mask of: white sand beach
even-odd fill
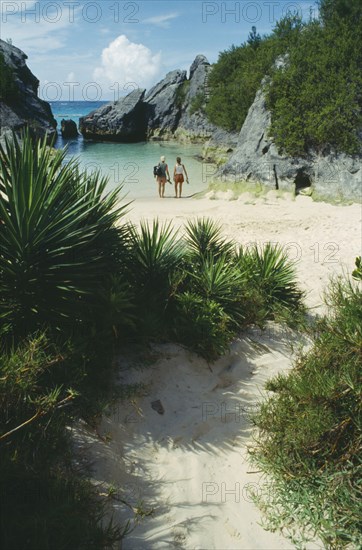
[[[126,383],[141,383],[145,385],[139,396],[121,403],[111,415],[104,417],[98,429],[98,435],[85,429],[77,432],[76,437],[85,455],[92,460],[95,480],[104,494],[111,485],[114,489],[113,507],[116,521],[124,522],[135,515],[131,508],[139,507],[144,516],[122,543],[122,549],[215,549],[274,550],[294,547],[293,543],[281,534],[267,531],[261,526],[262,516],[250,497],[253,491],[258,493],[267,482],[248,462],[248,449],[253,443],[250,413],[265,392],[263,388],[265,381],[278,372],[286,372],[292,366],[293,350],[301,343],[296,335],[271,323],[266,331],[250,330],[235,340],[227,354],[209,367],[205,361],[181,347],[173,344],[156,345],[143,361],[136,357],[119,358],[119,381]],[[216,199],[180,199],[168,198],[134,202],[126,218],[136,224],[143,220],[169,221],[181,230],[186,220],[198,217],[209,217],[222,223],[224,235],[240,244],[277,242],[288,248],[290,258],[295,260],[299,284],[307,293],[306,302],[315,314],[323,312],[322,295],[331,275],[352,271],[355,257],[362,252],[362,205],[338,206],[314,201],[309,197],[300,196],[293,200],[287,195],[280,199],[273,190],[261,199],[245,193],[237,200]],[[307,544],[310,549],[323,547],[317,542]]]

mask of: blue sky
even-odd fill
[[[296,2],[286,0],[234,1],[172,0],[162,1],[139,0],[133,1],[102,0],[94,1],[73,0],[59,1],[9,1],[1,0],[1,39],[9,39],[28,55],[28,66],[40,81],[40,96],[49,101],[90,100],[113,100],[137,87],[148,88],[159,80],[169,71],[175,69],[188,69],[197,54],[204,54],[212,64],[217,60],[219,52],[227,49],[233,44],[238,45],[245,41],[254,24],[260,34],[268,34],[278,19],[289,11],[297,11],[307,19],[311,10],[316,14],[315,0]]]

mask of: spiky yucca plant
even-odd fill
[[[130,248],[127,264],[128,278],[135,291],[138,318],[140,329],[139,335],[148,338],[156,334],[161,335],[163,331],[166,311],[173,286],[172,280],[175,273],[182,261],[183,251],[181,241],[177,240],[177,236],[170,223],[162,225],[156,218],[151,226],[142,220],[139,230],[133,226],[129,227],[130,241]]]
[[[65,162],[66,150],[55,151],[47,147],[45,141],[33,143],[29,135],[25,133],[20,144],[14,136],[12,141],[7,140],[5,146],[0,148],[0,329],[19,336],[32,332],[39,327],[50,325],[54,328],[70,329],[87,316],[104,276],[111,271],[119,242],[119,232],[115,225],[125,209],[125,205],[119,206],[121,186],[106,194],[107,179],[96,173],[90,175],[81,171],[76,161]]]
[[[263,299],[267,314],[272,312],[275,307],[283,307],[289,309],[296,310],[302,307],[303,292],[298,287],[294,266],[281,246],[270,243],[266,243],[263,248],[256,244],[251,248],[246,250],[240,249],[238,253],[238,262],[241,269],[247,279],[248,283],[256,288]]]
[[[187,247],[190,252],[193,259],[199,259],[211,254],[215,259],[221,255],[231,257],[234,249],[234,244],[222,237],[222,233],[221,226],[216,222],[207,218],[202,218],[195,221],[189,221],[186,226],[186,241]]]

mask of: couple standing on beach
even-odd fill
[[[187,183],[189,183],[188,176],[185,166],[181,162],[181,157],[176,157],[176,163],[174,169],[173,178],[175,186],[175,198],[181,198],[182,189],[182,185],[184,181],[184,176],[185,174]],[[162,173],[161,175],[157,175],[156,179],[158,183],[159,193],[160,198],[164,198],[166,178],[171,184],[170,177],[168,166],[165,161],[165,156],[161,156],[159,166]]]

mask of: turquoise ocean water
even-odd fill
[[[102,143],[83,140],[81,134],[77,139],[63,140],[60,133],[60,123],[62,119],[72,119],[78,124],[79,118],[107,102],[75,102],[50,102],[53,114],[58,123],[58,139],[55,145],[57,148],[68,147],[68,156],[77,157],[82,166],[90,170],[100,169],[102,173],[108,177],[110,189],[121,181],[126,199],[144,199],[157,197],[158,193],[153,175],[153,167],[159,160],[161,155],[165,155],[171,175],[177,156],[181,156],[189,175],[190,185],[184,184],[183,196],[187,197],[206,189],[212,173],[212,167],[201,162],[196,158],[201,152],[201,145],[181,145],[170,142],[143,142],[134,144]],[[173,186],[166,183],[166,196],[174,196]]]

